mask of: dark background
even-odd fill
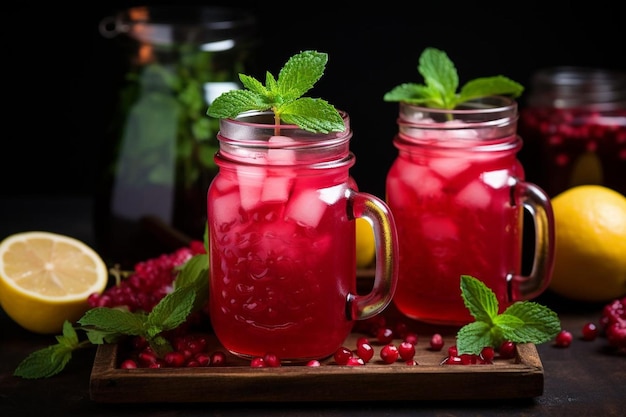
[[[391,140],[397,130],[396,122],[397,104],[383,102],[384,93],[400,83],[423,81],[417,71],[418,56],[426,46],[433,46],[445,50],[456,65],[462,83],[474,77],[504,74],[528,87],[533,72],[540,68],[555,65],[575,65],[626,70],[626,26],[623,14],[607,1],[582,2],[454,2],[450,1],[376,2],[293,2],[204,1],[204,5],[236,5],[250,10],[259,20],[259,40],[256,65],[259,71],[248,74],[263,80],[265,69],[276,75],[288,58],[301,50],[314,49],[330,54],[325,75],[307,95],[324,98],[336,106],[349,112],[354,133],[351,146],[357,157],[353,173],[361,189],[383,196],[386,172],[397,154]],[[131,6],[165,4],[169,2],[91,1],[78,6],[15,3],[4,11],[2,20],[3,120],[0,171],[0,196],[31,195],[91,195],[97,173],[96,160],[104,145],[104,130],[115,104],[116,90],[121,78],[122,59],[117,43],[100,35],[98,25],[101,19]]]

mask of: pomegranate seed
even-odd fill
[[[281,366],[281,362],[277,355],[273,353],[266,353],[263,358],[266,365],[266,366],[271,367],[279,367]]]
[[[140,353],[138,358],[141,365],[145,366],[149,366],[157,362],[157,357],[153,352],[144,350]]]
[[[310,367],[317,367],[321,366],[321,363],[317,360],[311,360],[305,364],[307,365],[305,366]]]
[[[193,359],[187,361],[185,365],[186,367],[190,368],[199,367],[201,366],[199,362],[197,360]]]
[[[128,359],[122,362],[120,366],[121,369],[134,369],[138,367],[136,362],[134,360]]]
[[[417,333],[412,332],[408,332],[405,336],[403,340],[410,343],[414,345],[417,345],[418,341],[418,337]]]
[[[495,356],[495,352],[493,348],[494,347],[486,346],[481,350],[480,357],[483,361],[487,363],[491,363],[493,360]]]
[[[391,364],[397,361],[399,357],[399,353],[398,349],[395,345],[391,344],[387,344],[382,348],[380,352],[380,356],[384,363]]]
[[[451,365],[462,365],[462,358],[459,356],[448,356],[448,357],[444,359],[444,361],[440,364]]]
[[[345,364],[348,366],[360,366],[365,365],[365,364],[364,360],[358,357],[351,357],[347,360],[349,361]]]
[[[264,359],[261,357],[255,357],[251,359],[250,367],[255,368],[262,368],[266,367],[266,365]]]
[[[407,361],[404,363],[408,366],[417,366],[418,364],[418,363],[415,359],[411,359]]]
[[[556,336],[555,341],[555,346],[560,347],[569,347],[573,339],[572,335],[569,331],[565,330],[561,330]]]
[[[515,343],[511,341],[504,341],[501,345],[498,350],[499,356],[503,359],[511,359],[515,357]]]
[[[458,350],[456,346],[457,345],[453,345],[448,348],[448,356],[458,356]]]
[[[358,357],[362,359],[366,364],[368,362],[373,358],[374,354],[374,348],[368,343],[362,343],[357,346],[357,348],[356,353]]]
[[[404,339],[408,332],[408,325],[404,322],[398,322],[394,327],[394,335],[400,339]]]
[[[165,354],[163,358],[165,363],[166,364],[171,367],[180,367],[184,365],[186,360],[186,356],[179,352],[169,352]]]
[[[408,361],[413,359],[415,355],[415,347],[412,343],[404,341],[403,340],[398,347],[399,356],[405,361]]]
[[[430,342],[430,344],[431,350],[438,351],[439,351],[443,348],[444,344],[443,338],[442,338],[441,334],[435,333],[437,334],[432,335]]]
[[[597,326],[593,323],[589,322],[584,325],[582,329],[582,339],[588,341],[592,341],[596,339],[598,335],[598,330]]]
[[[392,342],[394,335],[394,333],[392,329],[387,327],[383,327],[378,329],[377,336],[377,340],[382,344],[388,344]]]
[[[209,366],[211,363],[211,358],[210,354],[202,352],[196,354],[194,358],[199,364],[201,366]]]
[[[370,344],[370,342],[368,338],[364,336],[362,336],[357,339],[356,344],[357,347],[362,344]]]
[[[222,366],[226,364],[226,356],[223,352],[219,351],[216,351],[211,354],[210,359],[211,357],[210,362],[212,366]]]
[[[351,357],[353,356],[353,352],[349,349],[345,347],[341,346],[334,354],[334,358],[335,362],[339,365],[346,365]]]

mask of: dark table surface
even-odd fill
[[[446,416],[626,416],[626,356],[610,350],[603,336],[593,341],[583,341],[580,337],[583,325],[587,322],[598,323],[601,313],[602,304],[581,304],[560,299],[548,292],[536,300],[556,311],[561,319],[562,327],[572,332],[574,339],[569,348],[556,348],[551,342],[537,346],[544,370],[544,394],[534,398],[511,400],[421,402],[366,402],[284,403],[150,404],[102,404],[90,400],[89,382],[95,349],[88,349],[76,352],[66,369],[60,374],[47,379],[27,380],[13,376],[14,369],[31,352],[54,343],[53,336],[37,335],[24,330],[14,323],[0,309],[0,416],[7,417],[30,415],[47,416],[159,416],[327,416],[411,416],[415,415]],[[0,239],[13,233],[30,230],[44,230],[66,234],[93,244],[90,198],[78,197],[31,197],[2,197],[0,205]]]

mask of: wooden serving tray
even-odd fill
[[[93,401],[107,403],[140,403],[177,402],[181,403],[254,402],[365,401],[505,399],[537,397],[543,395],[543,366],[534,344],[518,345],[516,358],[504,360],[496,358],[493,365],[440,365],[454,339],[453,335],[444,337],[445,344],[442,351],[436,352],[427,348],[430,335],[420,334],[415,358],[419,365],[409,366],[402,361],[389,365],[380,360],[380,345],[374,345],[376,352],[369,364],[358,366],[338,366],[330,357],[319,367],[308,367],[301,365],[285,365],[274,368],[251,368],[249,362],[231,355],[227,355],[227,366],[198,368],[118,369],[119,346],[114,344],[98,345],[90,380],[90,396]],[[356,338],[362,335],[352,333],[346,341],[346,347],[356,346]],[[212,339],[213,349],[221,348],[217,340]]]
[[[295,402],[325,401],[330,402],[360,401],[516,399],[542,396],[544,383],[543,366],[534,344],[521,344],[516,346],[516,357],[512,359],[495,359],[493,365],[441,365],[447,354],[447,348],[455,343],[456,328],[447,329],[411,321],[410,328],[418,334],[415,359],[419,365],[409,366],[402,361],[392,364],[385,364],[380,359],[381,346],[369,337],[376,351],[370,363],[360,366],[338,366],[332,358],[323,361],[321,367],[307,367],[303,365],[286,365],[276,368],[250,368],[250,362],[227,353],[227,366],[198,368],[120,369],[119,364],[123,358],[122,346],[115,344],[98,345],[90,379],[90,395],[92,400],[104,403],[142,403]],[[358,290],[366,293],[372,286],[374,270],[357,270]],[[441,333],[445,344],[441,351],[429,350],[429,340],[434,333]],[[401,316],[392,303],[383,314],[392,321]],[[351,333],[343,345],[354,349],[360,333]],[[209,351],[219,350],[226,352],[214,336],[210,338]],[[398,346],[401,340],[393,340]]]

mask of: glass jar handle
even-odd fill
[[[552,207],[549,197],[543,190],[534,184],[518,180],[513,180],[518,197],[515,201],[521,201],[522,205],[532,216],[534,223],[534,250],[532,267],[528,276],[510,274],[508,278],[509,286],[509,297],[512,302],[531,299],[543,293],[548,286],[550,282],[554,265],[555,247],[555,225]]]
[[[363,320],[371,317],[381,312],[390,303],[395,292],[397,281],[399,257],[398,252],[398,238],[394,219],[388,206],[380,199],[370,194],[348,189],[346,195],[348,201],[347,208],[348,219],[353,220],[359,217],[367,219],[373,228],[376,245],[375,276],[371,291],[367,295],[347,294],[346,315],[348,320]]]

